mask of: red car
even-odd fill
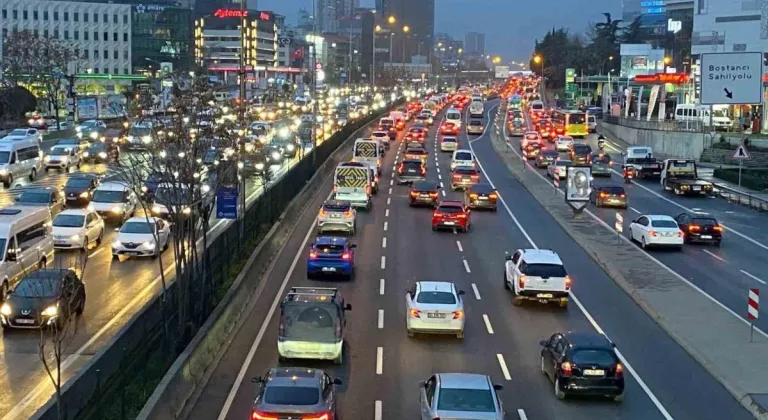
[[[405,120],[401,118],[397,118],[395,122],[395,129],[396,127],[397,131],[401,131],[404,130],[405,126]]]
[[[458,135],[458,127],[452,122],[443,122],[440,128],[440,133],[443,135]]]
[[[405,139],[406,140],[416,140],[420,142],[424,142],[426,135],[425,130],[421,128],[411,128],[411,130],[410,128],[406,134]]]
[[[455,229],[464,232],[468,232],[471,226],[470,215],[471,210],[460,201],[441,201],[433,212],[432,219],[432,230],[436,231],[440,229]]]

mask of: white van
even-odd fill
[[[452,122],[455,126],[455,127],[460,129],[462,124],[462,118],[461,113],[458,109],[452,108],[446,112],[445,117],[445,121],[448,122]]]
[[[450,164],[451,171],[455,170],[458,166],[471,167],[475,167],[475,156],[471,150],[463,149],[459,149],[453,152]]]
[[[587,116],[588,132],[592,133],[596,133],[597,126],[596,117],[594,114],[589,114],[588,112]]]
[[[96,211],[105,221],[117,221],[121,224],[126,220],[133,216],[138,205],[138,198],[131,188],[125,183],[116,181],[102,182],[94,191],[89,204],[89,207]]]
[[[484,107],[482,100],[478,101],[473,100],[469,107],[469,109],[470,117],[475,118],[481,118],[483,117]]]
[[[353,162],[364,163],[372,167],[375,167],[378,175],[381,175],[381,160],[382,148],[377,140],[373,139],[368,139],[360,138],[355,141],[352,160]]]
[[[0,210],[0,282],[0,298],[5,299],[10,288],[25,275],[39,268],[45,267],[47,263],[53,261],[54,246],[51,231],[51,215],[48,207],[7,207]]]
[[[709,124],[710,120],[710,106],[691,104],[678,104],[675,109],[674,120],[682,122],[692,122],[699,121],[704,124]],[[731,129],[733,125],[733,121],[721,110],[715,110],[712,115],[712,123],[715,128],[726,129]]]
[[[32,139],[15,141],[0,141],[0,178],[5,188],[9,188],[13,183],[14,180],[28,175],[30,181],[34,181],[42,165],[42,153],[36,140]]]
[[[360,162],[344,162],[337,165],[334,177],[334,200],[347,201],[354,207],[363,207],[367,210],[370,210],[372,203],[371,197],[372,193],[372,173],[371,168],[368,164]]]

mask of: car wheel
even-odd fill
[[[560,390],[559,383],[559,379],[555,379],[554,384],[554,393],[556,397],[558,400],[562,400],[566,397],[564,392]]]
[[[284,363],[288,361],[288,359],[287,358],[283,356],[279,356],[278,359],[278,360],[280,363]]]
[[[96,238],[96,242],[97,246],[100,246],[103,240],[104,231],[102,230],[101,230],[97,239]]]
[[[503,274],[503,285],[505,290],[510,290],[510,287],[507,281],[506,274],[506,270]]]
[[[461,331],[456,333],[456,338],[459,339],[463,339],[464,337],[464,331]]]
[[[545,360],[543,356],[540,356],[540,370],[543,375],[548,376],[548,374],[545,368]]]
[[[438,230],[437,226],[432,225],[434,226],[432,226],[432,231],[436,231],[435,232]]]
[[[337,365],[341,365],[343,362],[343,352],[340,352],[338,356],[335,359],[334,357],[333,363]]]
[[[37,175],[36,171],[37,170],[33,168],[29,176],[29,180],[33,182],[34,181],[35,181]]]
[[[717,240],[719,241],[714,242],[714,244],[716,247],[720,247],[721,245],[721,240]]]
[[[116,260],[119,261],[119,255],[117,254],[113,254],[112,256],[112,260]]]
[[[9,173],[8,179],[3,181],[3,186],[6,188],[10,188],[12,181],[12,177]]]
[[[46,174],[49,173],[49,168],[45,167],[47,168],[44,168],[44,170]]]
[[[602,206],[602,201],[601,203],[600,199],[595,199],[595,205],[598,209],[599,208]]]
[[[85,235],[83,242],[83,250],[87,252],[89,243],[89,238],[86,236]]]
[[[645,237],[641,237],[641,246],[644,250],[647,249],[648,245],[647,245]]]
[[[84,311],[85,301],[85,296],[84,296],[75,311],[77,315],[82,315]]]
[[[567,308],[568,304],[568,300],[564,299],[562,299],[559,303],[559,307],[564,309]]]
[[[613,401],[619,403],[621,403],[624,399],[624,394],[622,391],[622,393],[613,397]]]
[[[415,334],[412,330],[407,330],[407,336],[412,338],[416,335]]]

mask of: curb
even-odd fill
[[[569,222],[551,208],[550,204],[540,197],[538,191],[526,180],[520,174],[521,166],[509,163],[503,156],[507,151],[508,145],[504,139],[499,139],[494,131],[490,138],[491,145],[511,174],[552,216],[565,232],[587,252],[590,256],[619,286],[626,293],[679,345],[701,365],[708,373],[727,389],[734,398],[757,419],[768,420],[768,414],[750,394],[734,384],[711,367],[711,361],[688,342],[688,340],[666,325],[664,317],[640,295],[628,279],[610,262],[605,260],[589,241],[573,228]],[[581,217],[580,221],[594,224],[597,229],[601,228],[598,222],[588,217]],[[639,252],[635,247],[622,244],[628,250]]]

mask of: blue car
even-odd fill
[[[357,246],[349,242],[347,238],[339,237],[331,237],[321,236],[316,239],[310,247],[310,251],[307,262],[307,277],[311,279],[323,275],[337,275],[349,279],[353,279],[355,272],[354,263],[355,255],[354,250]]]

